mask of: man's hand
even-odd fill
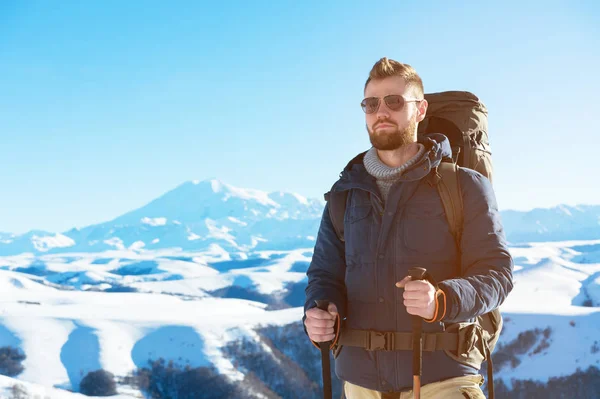
[[[396,283],[396,287],[403,288],[405,289],[403,296],[404,300],[404,304],[409,314],[419,316],[427,320],[434,318],[436,307],[436,289],[430,282],[423,280],[411,281],[411,277],[407,276],[401,281]]]
[[[305,325],[310,339],[316,342],[325,342],[333,340],[335,338],[334,327],[338,313],[336,305],[329,302],[328,311],[323,310],[315,307],[308,310],[306,313]]]

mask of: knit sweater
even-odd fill
[[[424,145],[418,143],[418,153],[401,166],[394,168],[389,167],[381,161],[374,146],[368,150],[364,157],[363,163],[368,173],[377,179],[376,181],[383,197],[384,202],[386,201],[390,189],[393,184],[400,180],[402,173],[417,162],[423,155],[425,151]]]

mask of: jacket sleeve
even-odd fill
[[[439,282],[439,286],[446,297],[446,313],[442,321],[447,322],[461,322],[471,320],[500,306],[513,288],[513,260],[509,251],[495,195],[490,181],[480,173],[469,170],[461,169],[459,175],[464,207],[464,216],[461,243],[461,269],[464,273],[460,277]]]
[[[337,236],[329,215],[329,203],[326,203],[318,233],[314,250],[312,260],[307,271],[308,283],[305,291],[306,295],[306,300],[304,308],[304,312],[311,308],[316,307],[315,300],[326,300],[335,304],[338,310],[339,317],[343,320],[346,314],[346,301],[345,272],[346,268],[345,257],[345,244]],[[302,320],[304,325],[305,315]]]

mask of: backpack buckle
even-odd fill
[[[389,332],[369,331],[367,337],[367,341],[365,349],[369,351],[380,350],[390,351],[394,349],[394,332]]]

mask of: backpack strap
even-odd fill
[[[344,243],[344,218],[348,193],[348,191],[334,192],[336,191],[329,191],[324,195],[325,199],[328,203],[329,208],[329,215],[335,231],[339,239]]]
[[[455,239],[458,248],[460,248],[461,239],[464,216],[463,202],[461,193],[458,172],[458,165],[452,162],[441,162],[437,169],[436,173],[440,177],[436,185],[440,195],[451,232]]]
[[[328,202],[329,208],[329,215],[336,233],[339,239],[344,243],[344,214],[345,214],[348,191],[346,190],[340,192],[331,190],[324,194],[325,201]],[[354,164],[358,164],[362,163],[365,155],[368,152],[366,151],[360,153],[347,163],[344,170],[350,170]],[[343,176],[341,172],[339,176]]]
[[[459,166],[449,160],[444,160],[438,167],[436,173],[436,186],[441,198],[450,229],[455,239],[457,247],[460,250],[461,239],[462,235],[462,226],[464,219],[464,205],[462,199],[458,173]],[[493,360],[492,362],[491,350],[486,339],[482,339],[484,361],[487,361],[487,371],[488,399],[494,399]],[[487,320],[497,312],[496,318],[503,322],[497,309],[479,318],[482,320]],[[499,330],[495,325],[491,329]],[[493,346],[498,338],[494,338]]]

